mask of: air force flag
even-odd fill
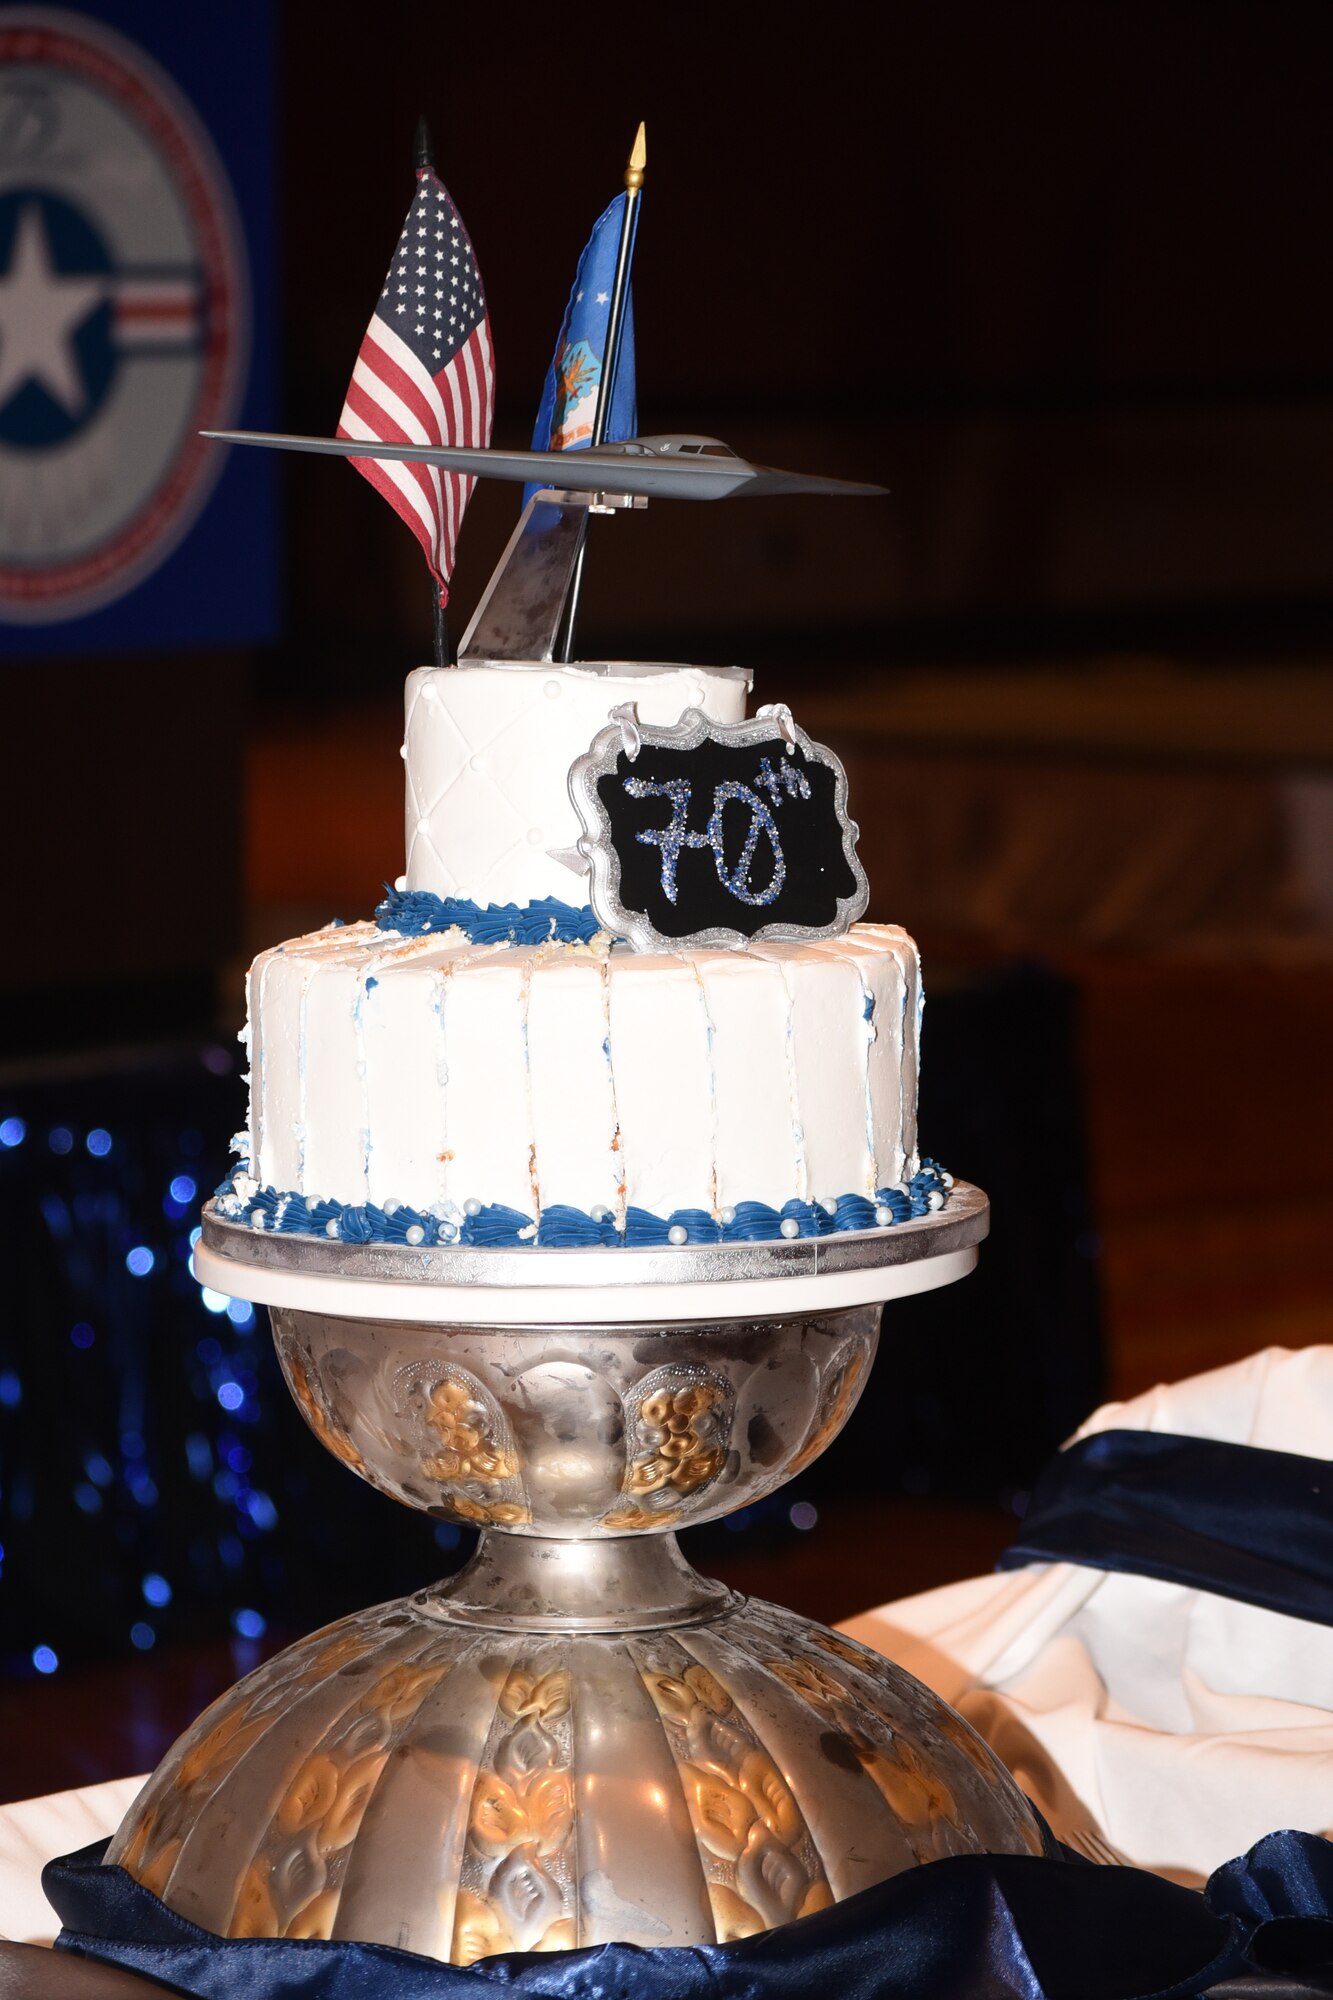
[[[533,431],[532,448],[539,450],[581,449],[590,446],[603,365],[626,193],[619,194],[596,222],[580,260]],[[631,294],[627,289],[615,376],[610,386],[610,404],[604,439],[612,443],[637,433],[634,332]],[[631,225],[637,231],[637,213]]]

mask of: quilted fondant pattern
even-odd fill
[[[568,798],[567,772],[620,702],[633,699],[646,722],[673,722],[691,705],[727,721],[742,719],[746,689],[744,678],[682,667],[644,676],[612,676],[556,666],[514,670],[493,668],[419,669],[408,678],[406,693],[406,886],[444,896],[466,896],[479,903],[528,902],[550,896],[580,903],[585,877],[553,856],[575,844],[581,827]]]

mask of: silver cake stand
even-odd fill
[[[496,1952],[558,1949],[616,1940],[683,1945],[744,1937],[822,1909],[915,1864],[958,1852],[1040,1852],[1037,1821],[1006,1773],[962,1718],[899,1668],[826,1628],[702,1578],[681,1555],[675,1531],[757,1501],[814,1461],[853,1410],[875,1353],[883,1303],[950,1283],[972,1267],[989,1220],[985,1195],[958,1182],[944,1212],[882,1230],[779,1243],[616,1250],[365,1247],[252,1231],[207,1210],[195,1268],[204,1283],[267,1305],[285,1378],[316,1436],[345,1464],[404,1505],[482,1529],[473,1560],[451,1580],[344,1620],[285,1651],[222,1697],[166,1755],[107,1852],[179,1913],[219,1935],[358,1938],[465,1964]]]

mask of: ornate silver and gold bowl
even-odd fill
[[[455,1579],[350,1618],[288,1649],[222,1697],[171,1750],[127,1816],[107,1855],[196,1924],[223,1935],[358,1938],[465,1964],[500,1951],[560,1949],[614,1940],[675,1945],[745,1937],[814,1912],[920,1862],[960,1852],[1040,1852],[1036,1817],[991,1752],[953,1711],[899,1668],[833,1632],[697,1575],[678,1550],[674,1531],[760,1499],[817,1457],[850,1415],[874,1357],[883,1302],[963,1275],[987,1226],[985,1197],[960,1183],[945,1213],[887,1231],[793,1243],[662,1251],[419,1251],[261,1237],[209,1217],[196,1263],[209,1284],[268,1303],[285,1376],[312,1429],[341,1462],[405,1505],[482,1528],[477,1554]]]

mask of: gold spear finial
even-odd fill
[[[633,145],[625,175],[625,187],[632,191],[640,190],[643,184],[646,161],[646,131],[644,122],[640,122]]]

